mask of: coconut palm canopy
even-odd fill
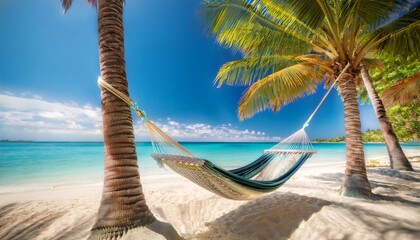
[[[359,84],[357,74],[362,63],[366,65],[377,64],[375,60],[367,57],[374,51],[385,50],[391,54],[420,56],[420,49],[416,46],[420,39],[419,1],[392,0],[312,0],[300,1],[266,0],[215,0],[206,2],[202,13],[207,31],[215,35],[218,42],[243,53],[243,59],[227,63],[221,67],[215,81],[218,86],[225,84],[250,86],[244,94],[239,104],[238,113],[241,120],[268,108],[276,110],[297,98],[313,93],[317,84],[325,80],[327,86],[347,62],[351,62],[351,72]]]
[[[242,96],[238,110],[239,119],[244,119],[268,108],[276,111],[293,100],[314,92],[317,84],[325,81],[325,85],[331,85],[335,77],[344,72],[343,77],[336,82],[343,100],[345,116],[346,140],[346,169],[341,194],[352,196],[371,196],[371,189],[366,173],[361,131],[360,114],[357,101],[357,85],[361,85],[368,78],[367,69],[371,65],[378,65],[378,61],[367,56],[375,51],[386,51],[391,54],[420,56],[416,44],[419,40],[420,22],[418,18],[419,11],[417,7],[420,3],[407,0],[385,1],[369,0],[313,0],[297,1],[275,0],[212,0],[206,2],[202,13],[207,31],[215,36],[219,43],[243,53],[243,58],[223,65],[216,76],[215,83],[219,86],[224,84],[250,86]],[[349,69],[343,67],[350,65]]]

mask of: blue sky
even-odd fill
[[[124,16],[126,61],[129,86],[131,95],[147,113],[148,117],[179,140],[198,141],[268,141],[286,137],[300,128],[322,97],[326,90],[319,86],[316,94],[298,100],[275,113],[267,111],[241,122],[236,115],[237,104],[245,88],[224,86],[218,89],[212,84],[218,70],[224,63],[242,57],[218,45],[213,38],[203,34],[203,27],[197,13],[201,6],[201,0],[170,1],[164,0],[126,0]],[[81,0],[77,0],[67,13],[63,14],[59,0],[2,0],[0,7],[0,139],[15,139],[54,141],[102,141],[101,129],[100,96],[96,81],[99,73],[97,33],[97,11]],[[307,129],[310,138],[324,138],[344,135],[344,118],[342,100],[334,89]],[[370,105],[362,105],[361,109],[362,125],[363,130],[377,128],[378,124]],[[135,130],[138,141],[147,139],[144,128],[136,117]]]

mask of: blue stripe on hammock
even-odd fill
[[[312,154],[303,154],[300,158],[288,171],[279,177],[272,180],[257,180],[248,178],[234,173],[230,171],[224,169],[218,166],[207,160],[204,160],[207,168],[211,169],[225,177],[239,184],[247,187],[254,190],[265,191],[270,191],[274,190],[282,185],[295,174],[295,173],[304,163]],[[258,159],[263,161],[260,158]],[[246,167],[249,165],[245,166]]]

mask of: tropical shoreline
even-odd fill
[[[416,239],[420,230],[420,195],[415,193],[420,193],[420,162],[412,162],[416,172],[398,171],[381,167],[368,168],[368,174],[375,197],[369,200],[345,197],[338,194],[345,166],[344,163],[315,163],[304,165],[293,178],[275,192],[250,201],[234,201],[221,198],[195,185],[176,174],[142,176],[142,184],[148,206],[159,220],[170,222],[183,237],[191,239],[325,239],[346,237],[353,239],[361,237],[375,239],[392,238]],[[55,237],[65,239],[83,239],[87,237],[98,208],[103,184],[60,187],[38,190],[0,194],[0,239],[12,239],[18,237],[22,239],[49,239]],[[138,229],[130,232],[125,239],[136,239],[146,231],[149,237],[154,234],[147,229]],[[409,156],[420,156],[420,151],[411,151]]]

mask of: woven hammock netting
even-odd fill
[[[207,160],[199,158],[189,151],[176,141],[166,134],[148,119],[145,123],[150,135],[153,148],[153,152],[152,157],[162,166],[164,165],[198,185],[216,194],[226,198],[238,200],[247,200],[272,191],[284,184],[315,151],[303,128],[266,151],[256,160],[245,166],[235,169],[227,170],[220,167]]]

